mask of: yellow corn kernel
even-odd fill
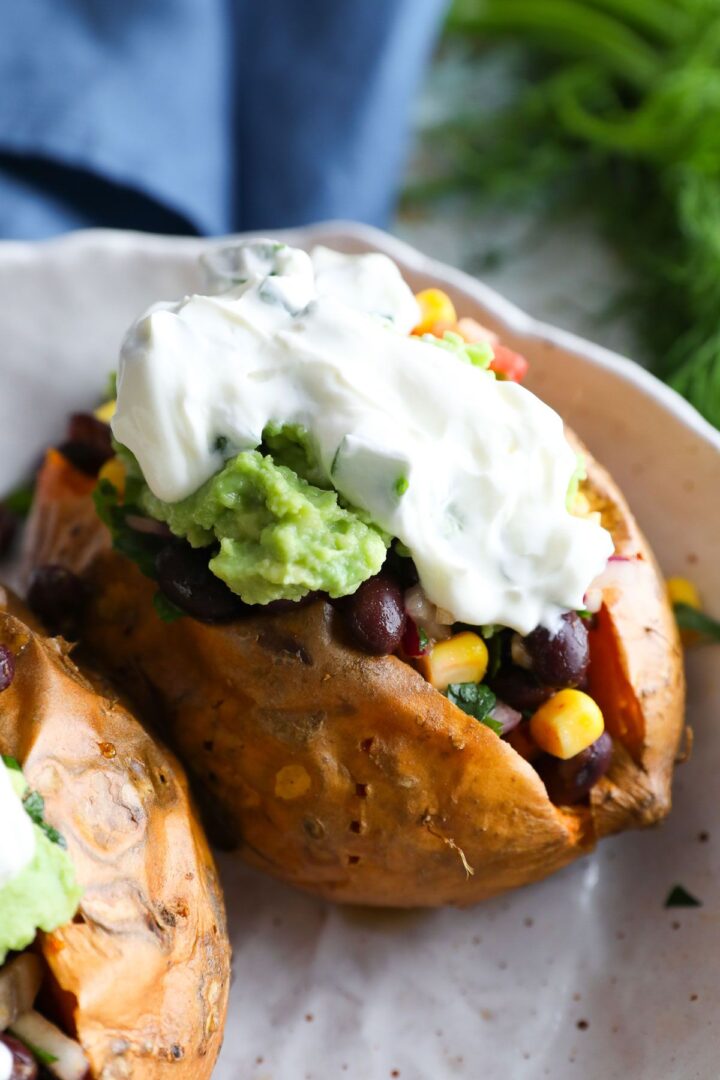
[[[106,462],[100,470],[98,480],[108,480],[116,489],[121,496],[124,495],[126,478],[124,466],[118,457],[113,457]]]
[[[479,682],[484,678],[488,664],[488,650],[480,635],[467,631],[435,644],[430,653],[420,659],[420,668],[425,677],[436,689],[445,690],[452,683]]]
[[[111,399],[94,410],[94,414],[95,418],[104,423],[109,424],[115,414],[117,402],[113,399]]]
[[[413,328],[413,334],[420,335],[433,332],[433,328],[438,324],[443,324],[446,330],[457,323],[457,315],[452,301],[448,295],[439,289],[429,288],[418,293],[415,298],[420,308],[421,315],[419,323]]]
[[[697,589],[693,582],[687,579],[679,577],[672,577],[666,581],[667,594],[671,604],[684,604],[696,610],[701,610],[702,606],[700,597]]]
[[[576,689],[563,689],[558,692],[538,709],[530,718],[530,734],[540,749],[554,756],[565,760],[573,757],[594,743],[604,731],[604,721],[602,713],[596,702],[588,695]]]

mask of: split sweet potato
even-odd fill
[[[103,681],[76,668],[62,639],[47,639],[12,597],[0,588],[0,642],[15,655],[15,673],[11,685],[0,694],[0,752],[20,761],[28,784],[44,798],[46,820],[64,836],[84,895],[73,923],[38,938],[38,947],[49,969],[48,990],[63,1025],[82,1044],[98,1080],[209,1078],[221,1044],[229,984],[229,948],[222,897],[212,857],[191,801],[183,771],[174,756],[151,738]]]
[[[82,629],[83,640],[155,722],[188,766],[246,860],[297,886],[336,901],[395,906],[467,904],[543,877],[590,850],[602,835],[660,820],[669,810],[672,770],[683,725],[684,680],[678,635],[656,563],[616,484],[588,454],[584,493],[613,536],[616,548],[615,570],[603,584],[603,606],[592,636],[591,691],[601,704],[615,745],[611,770],[592,790],[588,805],[554,806],[537,772],[511,745],[449,702],[407,664],[393,656],[371,657],[348,644],[335,610],[323,601],[293,612],[254,615],[227,625],[206,625],[186,616],[169,625],[160,620],[151,602],[156,587],[110,545],[109,536],[96,517],[90,495],[92,484],[52,451],[40,475],[26,549],[27,566],[59,562],[82,576],[90,591]]]

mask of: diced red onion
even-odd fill
[[[490,717],[502,725],[502,734],[504,735],[515,728],[522,720],[522,714],[501,701],[497,702],[490,714]]]
[[[438,610],[425,594],[422,586],[418,584],[405,591],[404,597],[405,611],[415,624],[423,629],[430,638],[436,641],[448,639],[452,636],[451,627],[438,619]]]
[[[145,534],[157,536],[170,539],[172,534],[169,528],[165,523],[159,522],[153,519],[137,515],[127,515],[126,520],[127,525],[135,531]]]

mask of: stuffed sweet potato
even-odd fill
[[[34,566],[58,564],[74,572],[88,586],[79,627],[82,639],[154,721],[188,765],[248,861],[300,887],[339,901],[402,906],[468,903],[543,877],[587,851],[605,834],[660,820],[669,811],[672,770],[683,725],[683,669],[677,630],[654,559],[614,482],[588,455],[584,493],[613,536],[617,556],[602,586],[602,605],[590,634],[592,695],[601,703],[614,746],[610,771],[592,788],[588,806],[554,806],[536,769],[507,742],[454,705],[397,656],[369,656],[350,643],[340,613],[323,600],[295,611],[247,616],[230,624],[210,625],[185,616],[168,625],[154,607],[155,586],[127,558],[111,549],[109,533],[97,518],[92,499],[93,480],[79,474],[57,451],[51,451],[39,476],[35,506],[27,534],[27,559]]]
[[[213,862],[191,802],[183,773],[175,757],[152,740],[107,685],[77,669],[63,640],[44,638],[16,602],[0,589],[0,655],[10,659],[0,694],[0,751],[13,768],[20,768],[34,804],[43,799],[46,826],[64,839],[80,899],[74,919],[37,938],[34,955],[16,957],[4,985],[6,1013],[0,1024],[36,1046],[43,1035],[33,1035],[42,1018],[13,1015],[12,978],[19,960],[36,966],[44,980],[40,999],[45,1010],[82,1046],[89,1076],[108,1080],[210,1077],[220,1047],[229,985],[229,950],[222,897]],[[50,1069],[61,1076],[76,1076],[61,1064]]]
[[[25,548],[31,599],[61,620],[72,609],[72,630],[152,718],[192,771],[224,832],[250,862],[293,884],[337,901],[398,906],[466,904],[543,877],[591,849],[603,835],[660,820],[669,810],[672,769],[683,725],[683,672],[678,636],[657,565],[616,485],[545,405],[516,384],[528,365],[472,320],[457,319],[449,299],[433,289],[414,300],[395,269],[321,253],[315,261],[277,245],[261,244],[232,255],[234,291],[151,311],[129,334],[121,358],[115,456],[95,478],[74,451],[50,451],[40,474]]]

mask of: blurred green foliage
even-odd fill
[[[413,194],[427,199],[450,191],[470,191],[481,199],[530,204],[555,213],[580,206],[592,210],[632,271],[633,287],[628,302],[647,343],[656,371],[680,391],[714,424],[720,428],[720,0],[456,0],[448,21],[448,35],[472,43],[480,62],[503,42],[512,42],[521,52],[520,74],[498,108],[463,110],[430,132],[438,168],[435,176]]]

